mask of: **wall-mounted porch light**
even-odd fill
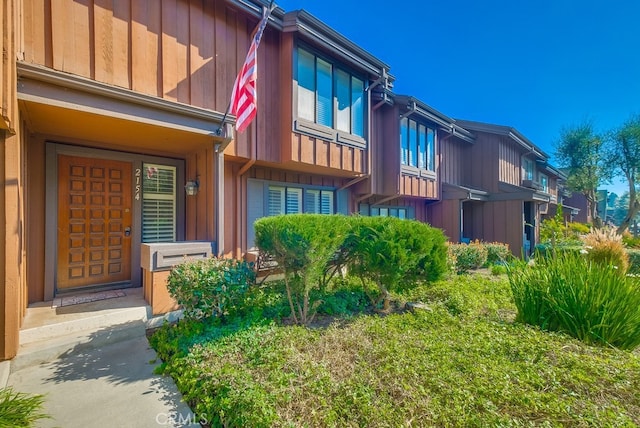
[[[190,196],[194,196],[198,193],[199,187],[199,182],[196,178],[196,180],[192,180],[188,181],[185,185],[185,190],[187,195]]]

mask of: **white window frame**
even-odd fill
[[[176,184],[178,171],[176,166],[158,164],[146,162],[142,164],[142,201],[141,224],[142,228],[141,241],[145,243],[170,242],[175,242],[177,235],[177,197]],[[170,208],[173,225],[171,235],[165,238],[155,239],[145,239],[145,201],[168,201],[172,204]],[[173,173],[173,180],[171,193],[160,193],[145,190],[145,181],[161,170],[171,170]],[[158,231],[155,236],[161,236]]]

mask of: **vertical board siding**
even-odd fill
[[[460,185],[464,185],[463,164],[463,159],[466,154],[464,150],[466,145],[468,144],[454,137],[444,138],[441,143],[440,148],[440,178],[442,182],[451,184]]]
[[[521,179],[520,152],[515,148],[513,143],[510,144],[506,141],[499,141],[499,157],[498,161],[499,163],[499,180],[510,184],[517,185],[521,185]]]
[[[252,167],[247,174],[248,178],[260,179],[269,181],[282,182],[296,184],[303,184],[319,186],[333,187],[338,188],[345,184],[346,180],[342,178],[327,176],[314,175],[302,172],[296,172],[279,170],[270,168],[258,167]]]
[[[283,150],[283,153],[290,153],[290,158],[282,161],[290,161],[336,169],[358,173],[363,173],[366,169],[366,150],[332,142],[298,133],[291,132],[290,150]]]
[[[250,34],[259,18],[238,13],[222,1],[186,0],[164,0],[146,1],[122,0],[24,0],[24,37],[25,61],[162,98],[222,112],[226,110],[235,77],[248,49]],[[261,52],[260,57],[269,73],[266,79],[278,74],[278,55],[270,55],[277,47],[278,37],[273,35],[274,31],[267,29],[266,33],[271,52]],[[265,130],[270,122],[265,120]]]
[[[400,194],[406,196],[419,197],[431,199],[436,199],[438,196],[438,188],[436,180],[426,178],[413,176],[402,174],[400,181]]]

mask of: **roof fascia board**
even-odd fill
[[[478,122],[462,120],[456,120],[455,122],[464,128],[481,132],[503,135],[508,137],[532,153],[545,160],[549,158],[549,156],[527,138],[514,128],[507,126]]]
[[[297,32],[313,40],[329,50],[333,54],[348,62],[356,65],[373,75],[378,76],[382,75],[382,70],[389,70],[390,66],[379,60],[372,55],[307,12],[303,10],[291,12],[283,16],[283,31],[288,32]]]
[[[256,0],[258,1],[242,0],[227,0],[230,4],[235,6],[241,10],[248,13],[256,18],[261,19],[262,15],[262,7],[269,7],[270,1],[264,1]],[[277,6],[271,13],[269,17],[269,24],[277,29],[281,31],[283,26],[282,18],[284,15],[284,10]]]
[[[411,103],[415,104],[414,112],[419,115],[445,128],[447,132],[467,142],[473,143],[475,140],[472,133],[456,124],[455,121],[444,114],[412,96],[398,95],[395,98],[396,102],[409,105]]]
[[[222,121],[224,114],[222,113],[171,101],[106,84],[82,77],[57,71],[49,68],[23,62],[18,62],[17,66],[19,77],[50,84],[58,87],[75,90],[81,93],[96,95],[148,108],[173,114],[177,114],[214,124],[218,126]],[[227,122],[235,123],[234,117],[227,116]]]

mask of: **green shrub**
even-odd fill
[[[347,235],[348,227],[347,217],[339,215],[296,214],[260,218],[255,224],[256,244],[260,251],[270,255],[283,270],[285,287],[293,321],[297,324],[306,324],[312,321],[320,301],[311,299],[311,291],[326,288],[332,276],[339,271],[342,262],[341,249]]]
[[[488,252],[487,247],[477,240],[467,244],[463,243],[459,244],[448,244],[448,250],[451,255],[452,260],[455,260],[455,268],[457,273],[461,274],[473,269],[478,269],[487,263]]]
[[[364,288],[366,280],[372,281],[378,289],[378,297],[371,302],[376,305],[383,302],[384,310],[389,310],[390,298],[390,291],[398,292],[413,287],[418,280],[434,281],[442,277],[447,268],[445,238],[441,230],[415,220],[405,220],[389,217],[351,217],[351,232],[344,246],[349,257],[349,272],[361,278]]]
[[[629,248],[638,249],[640,248],[640,237],[631,235],[627,230],[622,236],[622,240],[624,245]]]
[[[167,282],[167,287],[170,294],[183,309],[185,317],[196,319],[229,315],[237,310],[248,287],[255,282],[255,274],[251,265],[243,261],[228,259],[211,258],[206,260],[188,261],[174,267],[170,273]]]
[[[32,395],[16,392],[10,387],[0,389],[0,427],[5,428],[34,426],[35,422],[41,419],[48,419],[52,417],[42,412],[42,408],[44,400],[44,396],[38,394]]]
[[[626,251],[629,258],[629,267],[627,273],[635,275],[640,275],[640,249],[627,249]]]
[[[491,268],[491,274],[495,276],[496,276],[507,273],[507,268],[505,265],[499,264],[493,264],[495,265],[491,265],[490,270]]]
[[[489,243],[481,243],[486,248],[487,252],[487,257],[486,264],[493,265],[503,263],[508,261],[512,259],[513,257],[508,244],[504,243],[494,242]]]
[[[509,269],[509,279],[518,313],[517,319],[522,322],[539,326],[544,329],[565,332],[588,343],[599,343],[613,346],[623,349],[632,349],[640,344],[640,288],[636,279],[618,274],[616,266],[591,262],[585,257],[570,253],[559,253],[554,256],[537,258],[533,266],[521,264]]]
[[[553,246],[560,245],[572,245],[580,243],[580,237],[590,231],[589,226],[584,224],[572,222],[566,222],[564,218],[561,205],[560,204],[554,217],[544,219],[540,225],[540,239],[542,243],[549,244]]]

